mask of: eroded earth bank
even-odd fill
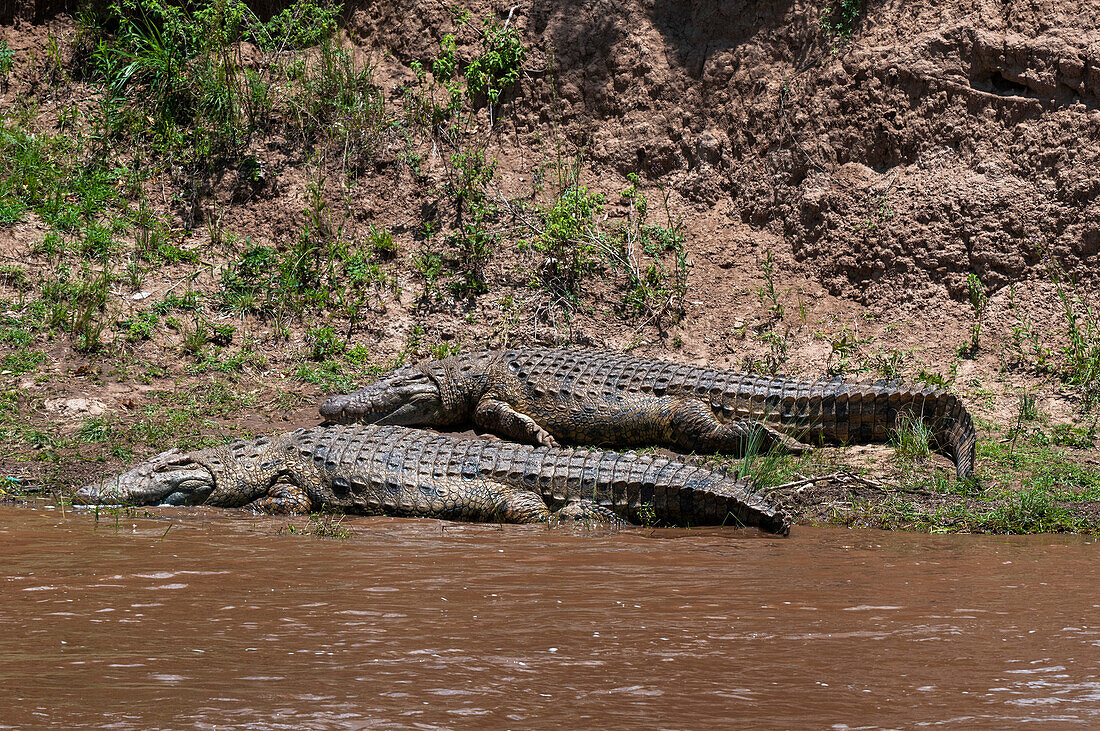
[[[615,348],[675,361],[798,375],[917,380],[956,391],[981,426],[976,482],[962,484],[915,434],[899,434],[893,445],[820,449],[802,460],[754,458],[741,464],[802,519],[877,526],[998,531],[1096,530],[1100,492],[1096,441],[1100,362],[1096,260],[1100,245],[1100,7],[1097,3],[803,2],[361,3],[346,6],[198,3],[186,11],[152,0],[114,4],[18,4],[0,27],[0,406],[3,489],[8,496],[62,492],[171,446],[186,448],[317,424],[317,404],[401,363],[492,347],[544,344]]]

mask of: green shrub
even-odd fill
[[[583,277],[599,263],[598,252],[605,242],[599,227],[599,218],[603,212],[605,199],[604,195],[591,192],[587,187],[575,183],[564,189],[550,204],[535,209],[539,220],[538,232],[535,236],[521,242],[521,250],[536,252],[541,259],[536,280],[554,294],[575,300]]]
[[[466,67],[465,74],[469,95],[474,96],[483,94],[490,105],[496,105],[502,93],[518,80],[526,54],[526,50],[514,29],[506,28],[490,18],[483,20],[483,31],[480,38],[480,52]]]

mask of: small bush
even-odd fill
[[[310,356],[313,361],[321,361],[343,353],[347,347],[346,341],[336,335],[334,327],[327,325],[311,328],[306,331],[306,341],[310,347]]]
[[[537,271],[537,281],[556,295],[575,300],[583,277],[595,267],[599,260],[597,254],[603,244],[603,236],[599,227],[599,219],[604,209],[605,197],[601,194],[593,193],[585,186],[573,184],[563,190],[557,198],[547,205],[536,210],[540,225],[537,235],[520,243],[521,249],[538,254],[542,260]]]
[[[496,105],[502,93],[518,80],[526,54],[526,50],[514,29],[506,28],[490,18],[483,20],[483,30],[480,43],[480,53],[467,65],[465,73],[469,95],[474,96],[483,94],[490,105]]]

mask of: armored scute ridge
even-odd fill
[[[661,457],[580,449],[560,449],[454,437],[393,426],[350,425],[321,427],[183,454],[173,450],[160,455],[126,473],[80,489],[73,503],[98,503],[243,506],[270,513],[304,513],[321,510],[479,521],[527,523],[557,519],[592,519],[597,521],[686,525],[756,526],[772,533],[788,534],[790,526],[788,515],[752,490],[749,481]]]
[[[942,389],[908,387],[895,383],[851,383],[838,379],[809,381],[674,364],[615,352],[548,349],[520,349],[474,353],[407,366],[352,394],[332,397],[321,406],[321,415],[332,422],[443,426],[470,423],[504,437],[529,444],[555,445],[559,442],[610,446],[661,445],[685,451],[740,454],[752,448],[801,452],[812,444],[885,442],[903,414],[922,418],[932,430],[936,449],[954,459],[959,478],[969,477],[973,471],[976,437],[971,417],[956,396]]]

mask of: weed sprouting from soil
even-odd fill
[[[1063,376],[1066,382],[1080,388],[1086,400],[1093,405],[1100,403],[1100,320],[1078,290],[1072,279],[1057,264],[1047,261],[1048,274],[1056,289],[1062,312],[1064,328],[1069,343],[1061,349],[1066,359]]]
[[[933,435],[933,431],[922,417],[909,414],[903,414],[898,417],[896,425],[891,435],[891,444],[899,458],[913,460],[930,456],[932,452],[931,447]]]
[[[852,35],[863,8],[863,0],[839,0],[829,3],[821,10],[821,24],[830,37],[835,40],[846,41]]]
[[[988,303],[988,296],[980,279],[976,274],[970,273],[967,277],[967,286],[968,296],[974,315],[974,322],[971,328],[971,339],[968,346],[960,349],[960,354],[971,358],[975,357],[978,352],[983,320]]]

